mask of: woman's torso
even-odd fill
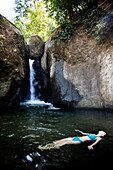
[[[79,138],[80,140],[84,142],[87,141],[92,141],[98,138],[99,136],[93,134],[89,134],[94,136],[95,136],[95,137],[91,139],[89,135],[89,138],[88,135],[80,137]]]

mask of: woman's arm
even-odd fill
[[[94,146],[103,139],[99,137],[98,137],[94,143],[92,145],[88,146],[89,151],[90,150],[93,150],[93,146]]]
[[[75,131],[81,133],[83,135],[88,135],[90,133],[86,133],[81,131],[77,129],[75,129]]]

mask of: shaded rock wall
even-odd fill
[[[0,16],[0,106],[10,106],[19,101],[18,99],[21,87],[26,74],[26,69],[25,50],[25,46],[24,39],[20,30],[17,28],[10,22],[4,17],[1,14]]]
[[[113,47],[112,43],[103,45],[98,45],[95,40],[90,40],[89,38],[82,29],[78,34],[73,35],[70,40],[64,41],[60,40],[60,44],[57,39],[52,41],[48,44],[48,50],[45,50],[49,57],[44,60],[47,61],[45,64],[43,57],[42,62],[43,69],[49,68],[50,74],[51,83],[53,98],[53,102],[55,106],[65,107],[82,108],[113,108],[113,92],[112,88],[113,88],[112,84],[113,80]]]
[[[42,99],[46,102],[51,102],[52,104],[52,89],[50,79],[50,71],[49,64],[50,66],[49,62],[49,58],[48,47],[51,43],[51,36],[45,44],[44,53],[41,59],[41,79],[42,95]]]

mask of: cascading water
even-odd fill
[[[36,71],[33,67],[34,61],[36,60],[33,60],[29,59],[29,67],[30,71],[29,78],[30,86],[30,91],[29,89],[30,92],[30,96],[28,101],[27,99],[27,101],[20,104],[24,105],[29,104],[34,105],[35,104],[44,106],[42,105],[46,105],[50,106],[53,104],[49,103],[45,103],[45,102],[40,100],[39,98],[38,100],[38,95],[36,93],[36,87],[34,86],[38,86],[38,82],[36,80]]]
[[[48,105],[48,109],[51,110],[58,110],[61,108],[57,108],[53,107],[54,106],[50,103],[47,103],[43,101],[41,101],[38,97],[36,90],[36,87],[40,85],[39,84],[37,80],[36,79],[36,70],[34,68],[34,64],[35,60],[33,60],[29,59],[29,66],[30,72],[29,76],[30,90],[29,89],[30,95],[29,100],[26,101],[22,103],[19,104],[24,105],[28,104],[33,105],[41,105],[42,107],[46,105],[46,108]]]
[[[35,86],[37,85],[38,87],[38,82],[36,82],[35,78],[36,80],[36,76],[35,69],[34,70],[33,66],[35,60],[33,60],[29,59],[29,63],[30,73],[29,80],[30,78],[30,96],[29,100],[26,101],[26,104],[40,104],[43,102],[39,100],[41,99],[38,99],[38,95],[37,97],[36,92]]]
[[[34,60],[29,59],[30,73],[30,101],[32,101],[36,100],[35,93],[34,81],[35,79],[35,71],[33,67]]]

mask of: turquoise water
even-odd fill
[[[104,165],[108,167],[112,165],[113,143],[113,112],[111,111],[80,110],[72,111],[60,111],[51,110],[46,106],[34,106],[29,105],[25,106],[20,106],[13,108],[9,108],[5,110],[1,110],[0,117],[0,164],[2,168],[19,170],[17,169],[25,169],[29,170],[36,169],[74,169],[83,167],[89,167],[89,169],[99,166],[103,166]],[[61,139],[66,137],[70,137],[80,135],[79,133],[74,131],[74,129],[79,129],[87,132],[94,133],[101,129],[107,132],[108,136],[97,145],[93,151],[89,151],[86,147],[93,142],[87,142],[83,144],[79,145],[68,145],[64,146],[59,149],[54,149],[41,151],[37,148],[40,144],[44,145],[52,142],[55,140]]]

